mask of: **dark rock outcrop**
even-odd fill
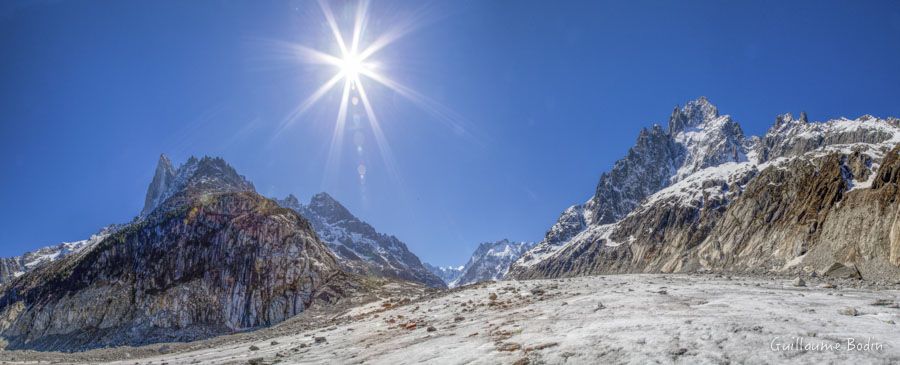
[[[163,341],[186,341],[278,323],[318,303],[330,303],[338,300],[357,288],[354,279],[342,271],[333,254],[317,237],[309,223],[294,211],[284,208],[252,191],[252,186],[220,159],[192,159],[179,169],[175,182],[180,189],[168,190],[169,196],[146,215],[87,248],[14,279],[0,298],[0,335],[7,343],[7,348],[69,351],[116,345],[135,345]],[[152,184],[151,191],[165,184]]]
[[[404,243],[394,236],[378,232],[369,224],[354,216],[349,210],[328,194],[323,192],[313,196],[308,205],[301,204],[297,198],[292,195],[278,201],[281,206],[292,209],[310,221],[320,238],[334,253],[345,270],[362,275],[372,275],[421,283],[434,288],[445,288],[446,284],[442,280],[427,269],[416,255],[412,253]]]

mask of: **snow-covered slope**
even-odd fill
[[[393,236],[377,232],[372,226],[354,216],[350,211],[325,192],[313,196],[307,205],[301,204],[293,194],[277,202],[282,206],[294,210],[310,221],[314,229],[320,237],[336,255],[344,268],[356,273],[376,275],[422,283],[434,287],[446,287],[445,283],[424,266],[416,255],[409,251],[405,243]]]
[[[6,258],[0,259],[0,286],[28,272],[48,263],[59,260],[67,256],[81,251],[101,241],[116,230],[117,226],[108,226],[90,237],[89,239],[71,242],[65,242],[52,246],[45,247],[34,251],[28,252],[18,257]]]
[[[606,173],[602,175],[596,193],[587,203],[573,206],[565,211],[547,233],[543,241],[517,261],[511,269],[510,276],[520,278],[551,277],[607,272],[664,271],[683,271],[700,269],[696,248],[714,232],[718,222],[754,179],[767,169],[784,169],[804,171],[805,175],[773,177],[772,185],[756,187],[752,199],[761,200],[759,210],[766,210],[765,201],[776,197],[775,187],[789,182],[777,179],[804,179],[810,184],[830,184],[820,180],[831,175],[820,169],[835,168],[842,181],[840,186],[830,187],[841,192],[862,191],[870,188],[885,156],[900,140],[900,120],[893,118],[881,119],[866,115],[854,120],[844,118],[815,123],[808,121],[805,112],[796,120],[789,114],[778,116],[775,123],[764,136],[746,138],[737,123],[727,116],[719,115],[718,110],[703,97],[675,110],[670,117],[668,132],[664,134],[659,126],[642,130],[634,147]],[[812,206],[820,220],[825,216],[823,212],[836,207],[834,200]],[[748,211],[744,221],[773,219]],[[800,167],[799,162],[812,164],[810,171]],[[850,258],[834,258],[837,262],[849,263]],[[779,204],[802,204],[787,200]],[[777,218],[784,212],[773,212]],[[819,258],[818,265],[828,260]],[[804,228],[816,231],[817,226]]]

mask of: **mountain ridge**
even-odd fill
[[[323,191],[312,196],[309,203],[304,205],[292,194],[283,199],[275,199],[280,205],[293,210],[310,221],[319,236],[337,256],[340,263],[346,270],[359,274],[380,276],[416,282],[432,287],[441,288],[447,287],[443,281],[424,266],[418,257],[409,250],[405,243],[394,236],[378,232],[375,228],[355,216],[345,207],[330,195]]]
[[[221,158],[192,158],[176,171],[174,180],[155,178],[148,188],[149,203],[138,218],[76,252],[38,267],[12,279],[0,294],[0,334],[7,349],[25,349],[71,351],[119,345],[138,345],[155,342],[188,341],[280,323],[314,305],[335,303],[362,289],[357,278],[341,270],[334,255],[318,238],[309,222],[297,213],[257,194],[249,183]],[[161,158],[162,167],[156,172],[169,176],[166,159]]]
[[[789,212],[794,201],[774,202],[774,189],[756,185],[759,176],[768,176],[784,166],[791,165],[809,173],[791,178],[842,192],[870,189],[876,169],[900,140],[900,120],[893,118],[878,119],[867,115],[851,121],[845,118],[821,122],[809,122],[804,112],[798,120],[787,114],[778,116],[773,126],[762,136],[745,137],[738,123],[723,115],[704,97],[673,111],[666,135],[658,125],[642,130],[634,147],[607,172],[602,174],[597,191],[586,203],[572,206],[564,212],[538,245],[515,263],[510,271],[510,278],[542,278],[603,273],[648,272],[686,272],[709,269],[728,270],[823,272],[832,265],[867,266],[860,259],[833,252],[819,252],[816,260],[776,253],[770,266],[750,269],[752,265],[719,264],[716,260],[747,261],[762,260],[764,250],[750,254],[746,252],[720,252],[713,236],[730,226],[743,227],[738,220],[719,226],[719,220],[748,203],[732,204],[751,199],[777,204]],[[836,210],[844,194],[828,201],[821,191],[809,197],[813,212]],[[828,176],[841,176],[843,186],[815,182]],[[698,247],[704,247],[705,252],[717,252],[717,260],[699,258]],[[744,220],[758,219],[757,208],[745,208]],[[897,276],[895,268],[880,268],[876,272]],[[772,183],[779,184],[790,177],[779,174]],[[753,248],[764,243],[755,241],[741,246]],[[755,193],[752,198],[743,196],[746,188]],[[750,236],[734,236],[730,239],[741,241]],[[822,220],[806,229],[815,231]],[[798,247],[819,244],[797,242]],[[830,174],[817,174],[824,167]],[[880,244],[870,243],[869,252]],[[804,160],[811,168],[801,168]],[[610,180],[626,185],[611,185]],[[841,239],[849,240],[845,231]],[[847,243],[841,250],[854,246]]]
[[[503,279],[507,273],[511,264],[517,260],[520,256],[534,246],[534,242],[513,242],[507,239],[503,239],[498,241],[480,243],[460,272],[457,278],[447,284],[451,287],[454,287],[478,283],[479,282]]]

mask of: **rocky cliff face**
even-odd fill
[[[350,272],[366,275],[372,275],[416,282],[438,288],[446,287],[444,281],[427,269],[415,254],[409,251],[405,243],[393,236],[377,232],[372,226],[356,217],[347,209],[327,193],[319,193],[312,197],[308,205],[301,204],[297,198],[292,195],[278,201],[280,205],[293,210],[309,220],[322,241],[326,243],[336,256],[343,267]]]
[[[498,280],[502,279],[506,274],[511,264],[523,254],[534,246],[534,242],[512,242],[506,239],[498,241],[481,243],[461,271],[456,279],[448,283],[450,287],[456,287],[485,281]]]
[[[797,269],[827,273],[835,267],[852,267],[853,275],[877,281],[900,279],[900,263],[896,259],[897,248],[894,228],[898,223],[898,181],[893,172],[897,166],[899,147],[889,151],[872,150],[858,145],[855,150],[844,153],[836,152],[808,159],[795,159],[764,170],[749,184],[742,196],[735,201],[710,235],[698,249],[699,262],[709,268],[738,271],[779,271]],[[881,161],[878,170],[870,171],[873,161]]]
[[[113,345],[134,345],[162,341],[183,341],[279,323],[315,304],[336,301],[357,286],[340,268],[335,257],[317,237],[309,223],[296,213],[256,194],[248,183],[220,159],[190,159],[178,170],[162,201],[156,196],[166,178],[155,178],[148,194],[156,208],[147,209],[141,218],[75,253],[21,275],[10,282],[0,298],[0,334],[9,349],[74,350]],[[156,170],[167,177],[169,168]]]
[[[777,271],[817,271],[821,273],[837,268],[879,280],[900,277],[896,266],[888,265],[894,212],[884,208],[892,191],[890,187],[877,194],[875,180],[891,181],[879,167],[890,163],[897,153],[889,152],[900,140],[900,122],[896,119],[879,119],[867,116],[854,120],[834,120],[822,123],[809,123],[804,113],[798,121],[787,115],[780,116],[764,137],[745,138],[736,123],[726,116],[720,116],[703,98],[673,113],[669,125],[670,143],[683,152],[672,159],[667,156],[651,158],[642,165],[656,167],[675,160],[675,167],[661,186],[641,199],[631,210],[617,219],[591,220],[591,214],[575,214],[579,209],[570,209],[548,233],[544,241],[516,262],[510,272],[510,277],[531,278],[626,272],[671,272],[705,270],[718,270],[766,272]],[[602,204],[611,197],[598,192],[588,204]],[[863,222],[870,219],[879,222],[870,229]],[[624,160],[634,161],[631,150]],[[868,212],[863,201],[874,204]],[[882,199],[862,198],[874,194]]]

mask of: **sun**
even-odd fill
[[[368,69],[367,65],[360,59],[359,55],[352,53],[345,54],[338,65],[337,65],[340,71],[345,77],[353,82],[358,82],[359,80],[360,74],[367,73],[371,73],[372,71]]]
[[[415,14],[407,19],[393,22],[392,27],[376,37],[366,37],[369,0],[359,0],[355,10],[338,12],[351,15],[352,31],[345,33],[339,26],[335,14],[326,0],[318,0],[319,5],[338,52],[332,54],[296,44],[290,44],[290,49],[305,63],[331,66],[336,72],[305,100],[297,106],[283,122],[276,135],[289,126],[310,108],[331,91],[336,89],[341,91],[326,168],[326,175],[332,174],[335,166],[340,159],[347,121],[353,119],[355,149],[359,155],[365,151],[358,140],[359,128],[357,124],[366,122],[383,161],[390,175],[399,181],[399,176],[395,170],[391,149],[384,135],[367,87],[369,83],[375,83],[417,104],[439,120],[446,123],[458,134],[466,130],[456,123],[456,114],[434,101],[378,72],[381,62],[373,60],[379,52],[413,30],[422,17]],[[372,171],[361,162],[356,166],[361,182],[365,179],[366,171]],[[364,156],[358,156],[359,161],[365,160]]]

